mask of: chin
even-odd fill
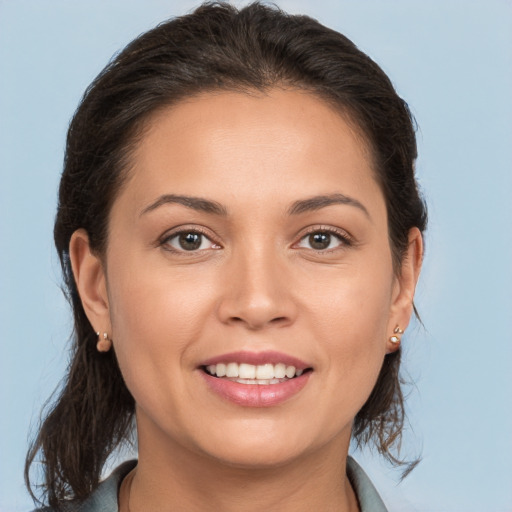
[[[285,466],[292,463],[302,456],[304,456],[304,451],[300,449],[284,449],[281,446],[279,450],[275,450],[273,446],[264,447],[249,447],[245,446],[231,447],[221,451],[217,450],[213,453],[209,453],[210,457],[218,463],[226,466],[244,470],[265,470]]]
[[[259,425],[242,426],[234,432],[228,428],[222,429],[216,429],[221,435],[213,434],[201,448],[202,453],[225,465],[242,469],[268,469],[283,466],[295,462],[302,457],[306,458],[311,453],[319,450],[337,435],[325,436],[325,432],[309,432],[302,429],[297,429],[297,422],[287,428],[282,425],[262,425],[258,421]]]

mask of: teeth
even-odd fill
[[[215,365],[212,365],[214,368],[212,372],[209,373],[215,374],[219,377],[222,377],[226,375],[226,365],[224,364],[219,364]],[[215,368],[216,365],[216,370]]]
[[[296,370],[294,366],[287,366],[286,369],[286,377],[291,378],[293,378],[295,375],[295,370]]]
[[[242,363],[240,364],[231,362],[229,363],[221,363],[214,365],[208,365],[206,369],[212,375],[219,377],[225,377],[234,379],[238,382],[246,384],[272,384],[280,382],[284,379],[290,379],[303,374],[303,369],[297,369],[293,366],[288,366],[282,363],[274,364],[253,365]]]
[[[235,379],[235,382],[246,384],[254,385],[255,384],[263,385],[278,384],[288,379],[277,379],[273,378],[275,379]]]
[[[256,375],[257,379],[266,380],[274,378],[274,366],[271,364],[266,364],[264,365],[260,365],[256,367]]]
[[[256,372],[256,367],[252,365],[242,363],[242,364],[239,365],[238,370],[238,377],[242,379],[255,379],[257,371]],[[260,378],[259,376],[258,374],[258,378]]]
[[[284,364],[280,363],[278,364],[276,364],[274,368],[274,377],[277,378],[284,378],[286,375],[286,367]]]
[[[226,366],[226,377],[233,377],[231,378],[239,377],[239,365],[236,363],[228,363]]]

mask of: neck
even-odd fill
[[[244,467],[234,466],[201,453],[194,452],[179,444],[171,442],[164,433],[154,431],[145,435],[139,430],[139,462],[131,482],[128,500],[130,512],[139,512],[143,510],[158,510],[164,512],[183,510],[194,512],[221,510],[225,512],[259,512],[263,510],[270,512],[298,512],[315,510],[343,512],[358,512],[357,500],[346,475],[346,460],[349,440],[344,438],[336,439],[313,452],[283,463],[266,467]]]

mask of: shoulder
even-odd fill
[[[122,464],[115,469],[108,478],[101,482],[97,489],[84,501],[80,503],[72,502],[64,503],[59,511],[50,507],[45,507],[37,509],[31,512],[118,512],[118,490],[122,480],[137,464],[137,460],[130,460]]]
[[[362,512],[387,512],[387,509],[376,489],[369,478],[361,467],[350,455],[347,459],[347,474],[358,499],[361,511]]]

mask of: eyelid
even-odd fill
[[[190,256],[208,250],[214,249],[214,250],[222,248],[221,244],[216,239],[210,231],[201,226],[195,225],[179,225],[165,232],[158,240],[156,245],[159,246],[168,251],[177,254]],[[208,249],[204,249],[192,251],[187,251],[183,249],[179,249],[174,247],[169,244],[168,241],[184,233],[196,233],[202,235],[211,242],[211,244],[218,247],[211,247]]]
[[[349,247],[354,245],[355,241],[352,235],[350,235],[347,231],[343,229],[325,225],[318,225],[314,226],[310,226],[300,233],[298,242],[295,243],[294,246],[298,246],[305,238],[314,233],[326,233],[336,236],[340,241],[340,246],[330,249],[319,250],[311,248],[308,250],[314,251],[320,253],[327,253],[341,249],[345,247]]]

